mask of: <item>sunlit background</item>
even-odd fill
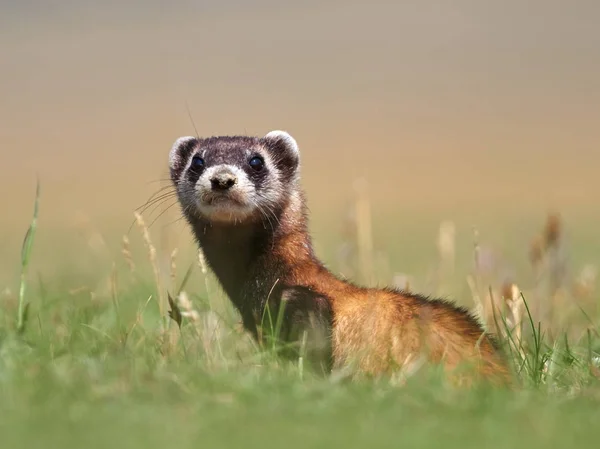
[[[403,254],[415,254],[415,232],[433,255],[439,221],[454,220],[463,246],[469,252],[471,226],[480,226],[482,235],[501,245],[505,239],[526,244],[549,210],[560,210],[585,257],[597,250],[600,148],[600,49],[599,6],[596,1],[539,1],[533,2],[421,1],[401,2],[333,0],[295,2],[220,0],[157,2],[2,0],[0,8],[0,118],[2,226],[0,236],[2,280],[12,280],[18,269],[21,241],[31,217],[37,175],[41,183],[40,219],[34,256],[39,270],[54,270],[63,265],[82,267],[89,256],[77,251],[91,239],[84,229],[95,229],[116,253],[137,208],[165,183],[169,148],[177,136],[195,134],[193,122],[200,135],[247,133],[261,135],[273,129],[285,129],[298,140],[302,154],[302,168],[316,241],[323,257],[333,258],[335,245],[356,178],[368,179],[376,247],[393,250],[393,269],[403,271]],[[192,245],[182,221],[167,227],[174,235],[172,245]],[[179,216],[176,206],[160,220],[163,228]]]

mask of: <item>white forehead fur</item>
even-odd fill
[[[169,158],[169,162],[170,168],[174,168],[179,161],[180,157],[179,151],[182,146],[193,140],[196,140],[196,137],[190,136],[184,136],[179,138],[174,142],[170,151]]]
[[[299,149],[298,145],[296,141],[288,132],[281,130],[273,130],[265,135],[265,139],[279,140],[284,141],[287,147],[298,155],[299,155]]]

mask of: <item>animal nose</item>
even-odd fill
[[[236,183],[237,179],[233,174],[229,173],[218,173],[210,179],[212,190],[219,190],[223,191],[227,190],[232,187]]]

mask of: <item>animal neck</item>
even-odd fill
[[[264,220],[251,223],[225,224],[211,223],[200,221],[193,224],[195,234],[206,260],[222,287],[239,311],[246,325],[250,327],[254,326],[262,313],[265,304],[275,290],[284,287],[280,283],[281,279],[290,277],[296,267],[315,262],[311,240],[307,230],[304,210],[288,206],[275,215]]]

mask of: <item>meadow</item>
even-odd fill
[[[458,240],[455,222],[444,221],[434,233],[421,229],[394,240],[399,247],[412,248],[415,253],[395,254],[393,245],[378,249],[374,235],[386,232],[373,220],[368,193],[357,189],[344,215],[337,218],[338,236],[315,238],[320,254],[338,273],[369,284],[389,284],[452,298],[479,315],[489,329],[498,333],[515,369],[518,386],[513,392],[481,386],[468,390],[451,388],[427,366],[402,378],[351,381],[338,371],[323,379],[304,369],[302,360],[286,364],[276,357],[277,343],[256,344],[242,330],[235,313],[190,240],[184,247],[166,251],[158,244],[153,218],[165,211],[164,205],[135,215],[130,232],[112,242],[90,226],[81,232],[90,254],[105,254],[104,267],[96,261],[87,277],[75,278],[67,272],[47,280],[30,268],[31,261],[45,256],[36,251],[36,236],[41,232],[36,211],[23,241],[19,284],[5,289],[2,299],[0,363],[0,428],[5,447],[282,447],[385,447],[405,445],[459,447],[596,447],[600,434],[595,425],[600,416],[600,339],[594,265],[575,270],[582,261],[566,234],[561,216],[552,214],[531,226],[531,245],[509,245],[506,252],[522,262],[507,271],[494,250],[481,241],[480,231],[471,229]],[[43,194],[38,205],[43,212]]]
[[[0,206],[0,443],[7,448],[142,448],[233,447],[256,448],[361,447],[534,448],[597,447],[600,440],[600,296],[596,279],[600,250],[598,195],[600,116],[599,14],[596,2],[433,2],[346,1],[292,2],[220,0],[165,2],[99,2],[31,0],[0,5],[2,69],[0,73]],[[277,358],[277,344],[256,345],[241,329],[238,317],[199,254],[167,190],[169,148],[177,137],[194,134],[263,134],[282,128],[298,139],[316,252],[334,272],[367,285],[391,285],[453,300],[477,314],[489,329],[497,333],[513,365],[518,386],[514,391],[485,388],[453,389],[426,367],[402,377],[352,381],[339,371],[323,379],[306,370],[301,359],[287,364]],[[35,218],[36,175],[40,183],[38,213]]]

